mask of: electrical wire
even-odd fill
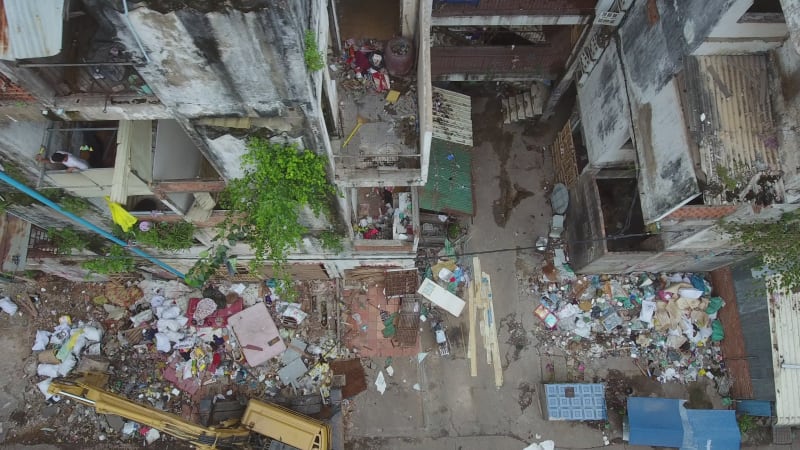
[[[319,257],[310,257],[306,258],[300,257],[287,259],[288,263],[299,261],[345,261],[350,260],[354,261],[387,260],[414,260],[420,258],[415,255],[398,255],[394,256],[383,256],[379,257],[367,256]],[[471,251],[459,253],[459,256],[472,256],[488,254],[511,252],[515,252],[523,250],[531,250],[539,248],[535,246],[527,246]],[[567,242],[569,245],[582,244],[594,242],[624,239],[634,237],[642,237],[655,235],[652,233],[635,233],[626,235],[612,236],[602,238],[574,241]],[[169,257],[169,259],[178,260],[182,259],[191,260],[198,259],[195,257],[186,256],[184,257]],[[661,234],[670,233],[662,231]]]

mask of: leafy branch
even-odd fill
[[[304,60],[309,71],[314,72],[321,70],[324,66],[324,61],[322,52],[318,48],[316,36],[311,30],[307,30],[304,36]]]
[[[726,232],[732,235],[735,241],[739,242],[743,248],[754,253],[758,258],[760,263],[782,276],[768,280],[768,286],[772,288],[781,288],[793,291],[800,290],[800,210],[782,214],[779,219],[768,222],[746,223],[730,221],[720,221],[720,227]]]
[[[134,258],[129,255],[126,250],[119,246],[113,245],[109,250],[106,256],[85,261],[81,263],[81,267],[93,273],[104,274],[113,274],[133,272],[136,267]]]
[[[325,158],[309,150],[302,150],[290,145],[276,144],[260,138],[252,138],[248,143],[248,151],[242,158],[244,177],[229,181],[223,195],[229,208],[226,218],[220,225],[220,233],[217,238],[217,248],[208,251],[190,272],[188,278],[195,283],[202,282],[213,273],[212,267],[224,263],[228,247],[239,241],[247,242],[253,250],[252,267],[258,267],[267,260],[272,261],[276,275],[284,279],[289,279],[286,269],[288,252],[299,244],[308,230],[300,224],[300,209],[307,206],[317,215],[329,215],[329,199],[336,194],[336,189],[328,182]]]

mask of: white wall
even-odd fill
[[[402,0],[401,9],[401,28],[403,37],[414,40],[417,36],[417,27],[419,14],[420,0]]]
[[[421,0],[419,15],[420,36],[418,48],[417,76],[420,138],[420,159],[421,171],[420,175],[421,185],[424,185],[427,181],[430,159],[430,149],[433,130],[432,107],[432,86],[430,70],[430,22],[432,6],[432,0]]]
[[[788,35],[788,28],[786,23],[739,23],[740,19],[753,4],[753,0],[737,0],[720,19],[705,41],[693,54],[698,55],[729,54],[743,54],[767,51],[779,47]]]

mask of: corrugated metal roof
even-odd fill
[[[9,60],[44,57],[56,55],[61,51],[64,17],[64,10],[65,0],[0,0],[0,59]]]
[[[545,384],[545,393],[547,413],[548,420],[575,420],[579,421],[592,420],[605,420],[607,416],[605,398],[605,386],[601,384]]]
[[[701,168],[707,176],[709,184],[724,186],[735,180],[746,183],[755,173],[780,169],[777,140],[774,134],[774,126],[769,97],[767,55],[689,56],[686,63],[686,84],[688,99],[687,118],[688,128],[694,135],[698,145]],[[725,194],[706,191],[705,196],[706,204],[720,204],[725,202]]]
[[[796,426],[800,425],[800,370],[800,314],[798,307],[800,303],[800,294],[775,289],[770,291],[769,306],[770,331],[772,343],[772,354],[775,385],[777,426]]]
[[[473,215],[473,206],[471,153],[467,147],[454,143],[432,138],[428,180],[425,186],[419,188],[419,207],[426,210]]]
[[[455,143],[473,147],[471,109],[471,97],[458,93],[439,88],[433,87],[432,91],[433,115],[433,137]]]

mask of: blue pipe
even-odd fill
[[[4,171],[0,171],[0,180],[6,183],[30,196],[61,214],[99,234],[109,240],[129,250],[135,254],[142,257],[177,276],[183,280],[185,275],[176,269],[135,247],[128,246],[128,243],[120,239],[112,234],[81,218],[69,212],[64,210],[56,203],[45,197],[35,190],[9,176]]]

